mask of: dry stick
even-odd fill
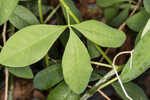
[[[99,94],[100,93],[105,99],[106,97],[106,100],[111,100],[105,93],[100,90],[97,90]],[[92,88],[92,86],[88,85],[88,88]]]
[[[135,11],[136,12],[140,5],[142,1],[143,0],[138,0],[138,4],[137,2],[136,6],[130,14],[128,18],[129,18],[134,15]],[[121,25],[120,25],[118,29],[121,30],[123,30],[126,25],[126,21]],[[106,56],[110,50],[110,48],[107,48],[105,52]],[[100,60],[101,63],[104,59],[104,58],[103,56]]]
[[[4,100],[7,100],[8,96],[8,85],[9,77],[9,73],[7,68],[5,68],[5,95]],[[5,46],[6,40],[6,33],[7,23],[5,23],[3,27],[2,37],[3,39],[3,43]]]
[[[125,89],[122,82],[116,69],[115,64],[117,57],[119,57],[121,55],[126,54],[130,54],[131,55],[130,68],[131,70],[132,66],[132,60],[133,56],[132,58],[134,50],[130,51],[126,51],[118,53],[114,58],[113,61],[112,65],[113,67],[118,80],[125,95],[129,100],[133,100],[128,94]]]
[[[136,6],[130,14],[128,18],[129,18],[134,15],[135,11],[136,12],[140,5],[142,1],[143,0],[138,0],[138,2]],[[121,25],[120,26],[118,29],[121,30],[126,26],[126,21]]]

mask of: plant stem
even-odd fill
[[[44,23],[47,23],[57,11],[60,7],[60,4],[58,4],[56,8],[52,10],[52,11],[45,20]]]
[[[14,80],[13,75],[10,75],[10,86],[8,96],[8,100],[13,100],[13,94],[14,84]]]
[[[98,89],[102,89],[109,85],[118,80],[116,76],[115,78],[112,79],[99,87]]]
[[[80,21],[76,16],[70,9],[68,5],[63,1],[65,0],[60,0],[60,3],[67,9],[68,9],[69,14],[70,14],[76,23],[79,24],[80,22]]]
[[[106,67],[109,68],[114,68],[110,65],[98,62],[91,61],[91,64],[93,64]]]
[[[44,23],[42,10],[42,1],[40,0],[38,0],[38,6],[39,12],[40,20],[42,24]]]
[[[46,67],[50,66],[49,61],[49,59],[48,52],[45,56],[45,61]]]
[[[67,16],[67,20],[69,29],[71,29],[70,20],[69,10],[70,9],[66,8]]]
[[[8,91],[9,83],[8,85],[9,77],[9,73],[7,68],[5,68],[5,93],[4,100],[7,100],[8,98]],[[3,27],[2,37],[3,41],[4,46],[6,42],[6,35],[7,23],[5,23]]]
[[[101,79],[88,91],[82,96],[80,100],[86,100],[90,97],[97,92],[98,89],[102,89],[102,87],[103,87],[106,86],[105,87],[109,85],[109,84],[104,82],[108,82],[106,81],[108,80],[113,76],[115,75],[115,73],[113,69],[109,72]],[[119,71],[123,68],[117,66],[116,68],[118,72]],[[110,83],[112,81],[111,79],[110,82],[108,81]],[[105,83],[105,85],[103,84]]]
[[[102,53],[102,55],[110,65],[112,65],[112,61],[110,59],[100,47],[96,44],[95,45],[96,47],[100,53],[101,55]]]

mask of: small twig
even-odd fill
[[[100,94],[105,98],[107,99],[105,100],[111,100],[105,93],[100,90],[97,90],[99,94]],[[88,85],[88,88],[92,88],[92,86]]]
[[[133,55],[133,50],[131,51],[126,51],[118,53],[114,58],[113,61],[112,65],[113,67],[118,80],[125,95],[129,100],[133,100],[128,94],[126,91],[120,78],[115,66],[116,59],[121,55],[126,54],[131,54],[130,68],[132,68],[132,55],[133,57],[132,53]]]
[[[130,14],[128,18],[129,18],[134,15],[137,10],[139,7],[142,1],[143,0],[138,0],[138,4],[137,2],[136,6]],[[118,29],[120,30],[124,30],[123,29],[126,25],[126,21],[121,25],[120,26]]]
[[[3,27],[2,37],[3,39],[3,45],[5,45],[6,41],[6,33],[7,23],[5,23]]]
[[[9,77],[9,73],[7,68],[5,68],[5,95],[4,100],[7,100],[8,98],[8,85]],[[3,27],[2,37],[3,41],[4,46],[6,42],[6,35],[7,23],[5,23]]]
[[[136,6],[130,14],[128,18],[127,19],[134,15],[134,14],[140,6],[140,5],[142,1],[143,0],[138,0],[138,4],[137,2]],[[126,20],[124,23],[120,25],[118,29],[121,30],[123,30],[126,25]],[[107,48],[105,52],[106,56],[110,50],[110,48]],[[100,60],[101,63],[104,59],[104,58],[103,56]]]

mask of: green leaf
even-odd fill
[[[73,25],[72,26],[78,30],[86,37],[93,42],[101,46],[106,47],[120,47],[124,42],[126,38],[125,34],[121,31],[110,27],[103,23],[95,20],[88,20],[90,21],[86,21],[79,24]]]
[[[19,31],[15,34],[7,41],[0,54],[0,64],[10,67],[22,67],[27,66],[34,63],[38,61],[45,56],[49,49],[56,40],[60,35],[66,28],[66,26],[62,26],[46,25],[32,25],[34,26],[27,27]]]
[[[33,78],[33,74],[31,69],[28,65],[27,67],[16,68],[8,67],[7,68],[10,73],[18,77],[28,79],[32,79]]]
[[[0,25],[4,24],[10,17],[13,13],[17,5],[18,1],[19,0],[0,0]]]
[[[97,49],[93,43],[89,41],[87,41],[87,45],[89,54],[91,58],[91,59],[99,57],[100,55],[99,51]]]
[[[150,30],[149,32],[145,34],[143,38],[139,41],[134,50],[133,56],[132,67],[131,69],[130,66],[130,58],[128,61],[123,70],[121,74],[121,78],[123,82],[127,82],[132,80],[138,77],[139,76],[149,68],[150,62],[150,52],[149,54],[150,48]]]
[[[61,5],[66,21],[68,21],[67,18],[67,12],[65,6],[64,8],[64,4],[69,8],[70,8],[70,9],[75,16],[80,20],[78,21],[82,21],[82,18],[80,12],[75,6],[75,5],[72,0],[62,0],[60,1],[65,3],[62,4]],[[73,20],[72,16],[70,16],[70,22],[71,24],[75,24],[76,23],[74,19]]]
[[[124,84],[124,86],[126,90],[130,97],[134,100],[148,100],[148,99],[144,92],[139,86],[135,84],[130,82],[131,83],[128,83]],[[121,88],[119,83],[118,82],[114,82],[116,83],[113,83],[113,86],[119,96],[124,100],[130,100],[127,98],[126,97],[123,91],[122,92],[122,88]]]
[[[97,71],[93,71],[90,79],[90,82],[99,80],[103,77],[96,72]]]
[[[147,12],[150,13],[150,0],[143,0],[144,6]]]
[[[63,80],[63,77],[60,64],[56,64],[51,66],[50,66],[46,68],[37,74],[34,79],[34,87],[41,90],[45,90],[52,87],[58,83]]]
[[[67,44],[63,57],[62,64],[63,69],[63,73],[65,81],[74,92],[78,94],[82,93],[87,86],[92,72],[92,68],[90,62],[90,58],[88,54],[88,52],[86,48],[82,42],[73,31],[74,30],[70,30],[70,37]]]
[[[150,26],[149,28],[150,24],[150,18],[147,22],[146,26],[145,26],[141,36],[141,38],[150,30]]]
[[[107,23],[111,23],[109,22],[113,20],[112,19],[116,16],[117,16],[117,14],[119,10],[118,8],[112,7],[107,7],[109,8],[105,8],[104,11],[104,17]]]
[[[47,100],[79,100],[79,98],[80,96],[72,92],[70,88],[64,83],[66,82],[61,82],[58,86],[51,91],[50,92],[48,96]]]
[[[128,27],[134,31],[138,32],[143,29],[149,18],[150,17],[148,13],[144,10],[143,10],[139,12],[134,15],[128,19],[126,23],[127,23]]]
[[[104,0],[96,0],[96,4],[101,7],[108,7],[113,5],[119,3],[127,1],[131,1],[129,0],[106,0],[108,1]]]
[[[129,14],[129,8],[125,8],[127,9],[122,10],[118,16],[114,17],[114,18],[110,24],[111,25],[117,27],[118,27],[125,21]]]
[[[13,14],[10,18],[9,20],[16,28],[20,29],[30,25],[39,24],[39,22],[37,18],[35,17],[33,13],[26,8],[22,6],[17,6],[17,7]]]
[[[136,46],[140,40],[142,35],[142,31],[141,31],[137,34],[136,38],[135,43]]]

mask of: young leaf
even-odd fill
[[[71,91],[71,89],[64,83],[66,82],[61,82],[60,84],[49,93],[47,100],[79,100],[79,98],[80,96]]]
[[[127,1],[130,1],[128,0],[106,0],[108,1],[104,0],[96,0],[96,4],[101,7],[108,7],[113,5],[119,3]]]
[[[144,6],[147,12],[150,13],[150,0],[143,0]]]
[[[60,1],[64,3],[63,4],[61,4],[62,9],[65,17],[66,21],[68,21],[67,18],[67,12],[65,6],[64,8],[64,4],[69,8],[70,8],[70,9],[75,16],[80,20],[78,21],[82,21],[82,18],[80,12],[75,6],[75,5],[72,0],[62,0]],[[70,16],[70,22],[71,24],[75,24],[76,23],[74,19],[73,20],[72,16]]]
[[[148,99],[143,90],[137,85],[133,83],[129,82],[129,83],[124,84],[124,86],[126,90],[129,95],[130,96],[131,96],[133,100],[148,100]],[[127,98],[126,97],[123,91],[122,92],[122,88],[121,88],[119,83],[117,82],[116,82],[112,84],[118,95],[124,100],[130,100]]]
[[[22,6],[17,6],[16,9],[13,14],[10,18],[9,20],[16,28],[20,29],[30,25],[39,24],[39,22],[37,18],[35,17],[33,13],[26,8]]]
[[[65,81],[74,92],[78,94],[82,93],[87,86],[92,72],[92,68],[90,64],[90,58],[88,54],[88,52],[86,48],[79,38],[77,36],[73,31],[74,30],[70,30],[70,37],[67,44],[63,57],[62,64],[63,69],[63,73]]]
[[[86,21],[79,24],[73,25],[72,26],[78,30],[86,37],[90,40],[99,45],[105,47],[117,47],[121,46],[124,42],[126,38],[125,34],[121,31],[116,29],[114,29],[108,26],[101,22],[93,20],[88,20],[90,21]]]
[[[14,11],[17,5],[18,1],[19,0],[0,0],[0,25],[4,24],[9,18]]]
[[[33,78],[33,74],[31,69],[28,65],[27,67],[16,68],[8,67],[7,68],[9,72],[18,77],[28,79],[32,79]]]
[[[42,90],[45,90],[52,87],[58,83],[63,80],[63,76],[61,71],[61,67],[60,64],[57,64],[50,66],[40,72],[35,76],[34,80],[34,84],[35,88]]]
[[[134,50],[133,56],[132,67],[131,69],[130,66],[130,59],[129,59],[122,72],[120,78],[121,76],[121,78],[123,82],[127,82],[132,80],[136,78],[148,69],[150,64],[150,52],[149,54],[150,48],[150,31],[147,31],[149,32],[145,34],[143,38],[139,41]]]
[[[49,49],[55,41],[66,28],[66,26],[62,26],[46,25],[32,25],[34,26],[27,27],[19,31],[9,39],[3,48],[0,54],[0,64],[10,67],[22,67],[27,66],[34,63],[38,61],[45,56]]]
[[[149,18],[150,17],[148,13],[144,10],[143,10],[139,12],[134,15],[128,19],[126,23],[127,23],[128,27],[134,31],[138,32],[143,29]]]

